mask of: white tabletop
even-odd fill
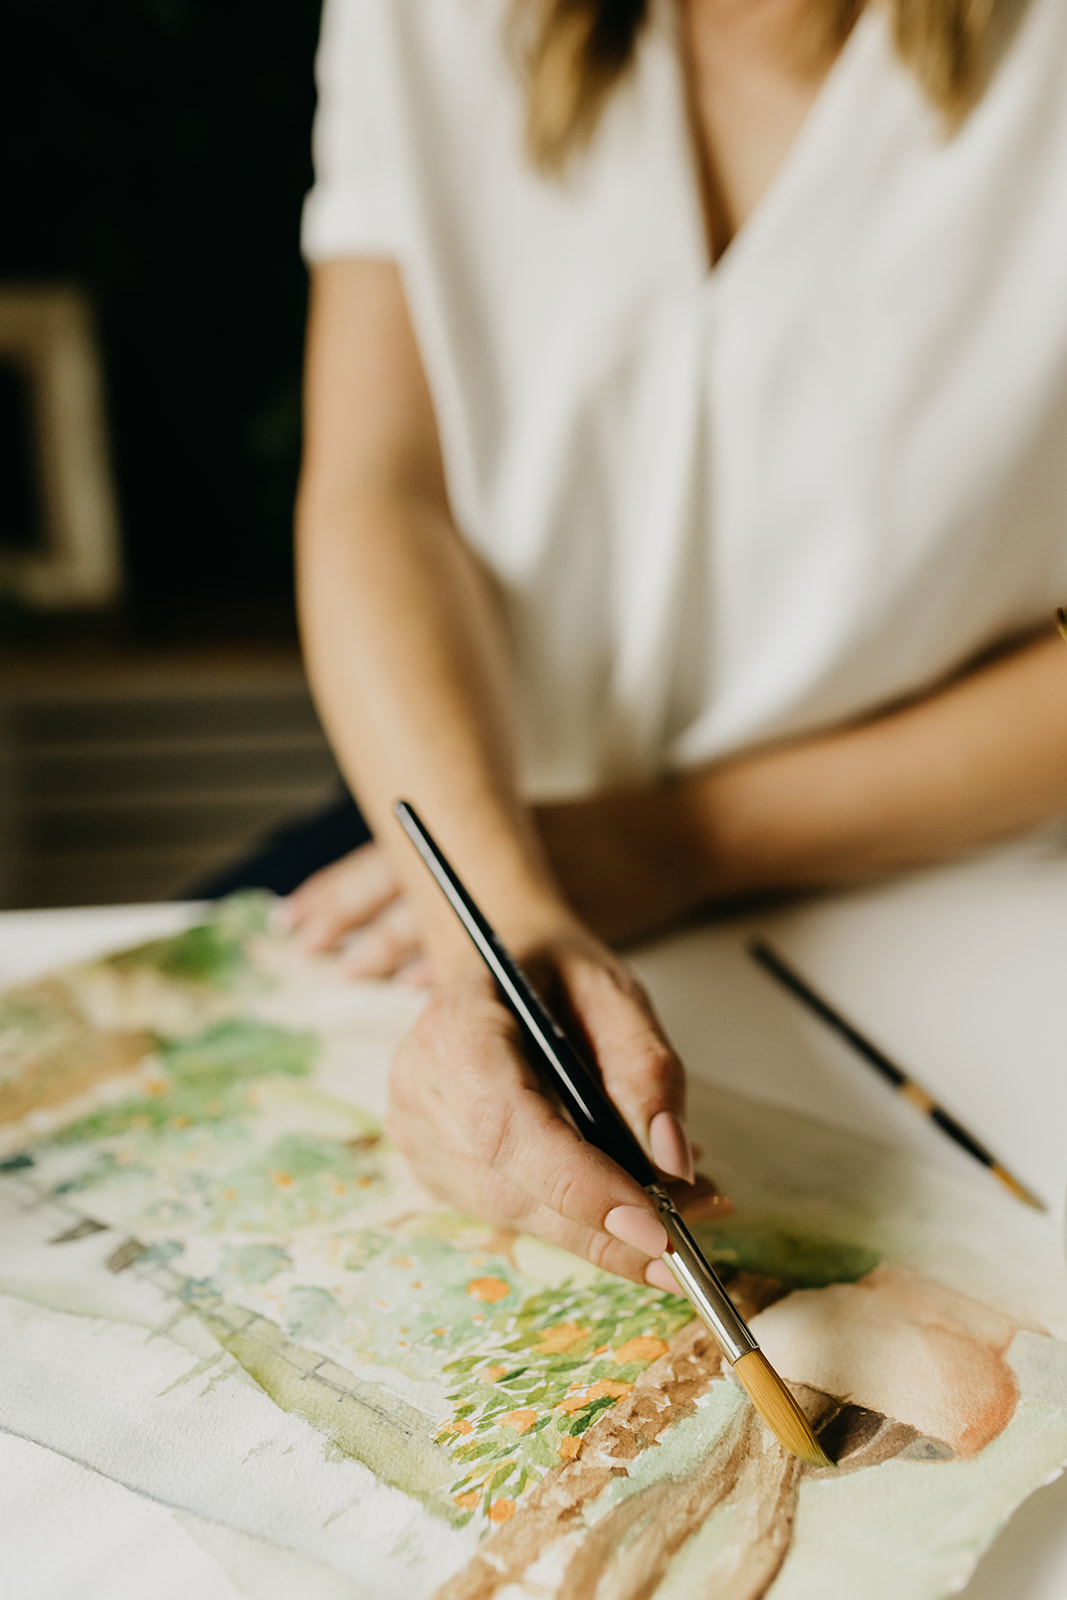
[[[820,898],[769,914],[691,930],[641,953],[635,961],[691,1071],[754,1096],[794,1107],[957,1169],[974,1165],[753,964],[746,945],[755,931],[766,935],[808,980],[921,1083],[1045,1199],[1062,1226],[1067,1190],[1067,1079],[1063,998],[1067,934],[1067,855],[1028,845],[847,895]],[[170,931],[190,920],[192,907],[148,906],[0,914],[0,986],[53,966]],[[970,1600],[1067,1600],[1067,1474],[1035,1495],[1015,1516],[964,1592]]]

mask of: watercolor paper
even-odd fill
[[[448,1211],[424,1196],[382,1134],[387,1060],[420,1003],[397,987],[351,984],[268,931],[266,901],[240,897],[187,933],[57,974],[0,997],[0,1460],[18,1461],[6,1492],[21,1529],[4,1558],[19,1593],[116,1597],[156,1560],[167,1568],[153,1592],[177,1592],[180,1573],[210,1596],[471,1600],[711,1600],[930,1600],[958,1589],[1013,1508],[1067,1463],[1067,1296],[1058,1237],[1042,1219],[980,1184],[969,1185],[805,1119],[694,1083],[692,1117],[708,1166],[735,1202],[734,1214],[697,1229],[769,1354],[841,1463],[834,1473],[802,1468],[768,1435],[684,1301],[608,1277],[555,1249]]]

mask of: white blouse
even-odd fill
[[[317,179],[303,218],[306,257],[373,256],[398,260],[435,404],[456,524],[498,579],[515,662],[523,778],[532,798],[577,794],[694,765],[753,744],[835,723],[920,690],[1067,600],[1067,4],[1031,0],[980,106],[951,139],[894,52],[881,8],[863,13],[772,187],[718,264],[709,269],[671,0],[659,0],[633,72],[612,100],[592,147],[559,181],[536,174],[522,153],[523,87],[504,40],[505,0],[325,0],[315,144]]]

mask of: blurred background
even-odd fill
[[[0,247],[0,907],[149,900],[177,895],[272,827],[329,797],[337,778],[299,668],[292,598],[291,519],[300,440],[300,370],[306,282],[298,246],[299,209],[311,179],[309,147],[319,0],[9,0],[0,68],[0,131],[5,179]]]

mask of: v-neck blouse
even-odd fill
[[[710,272],[671,0],[656,5],[633,72],[612,99],[592,145],[559,180],[537,175],[524,156],[522,82],[505,44],[505,0],[327,0],[320,49],[315,184],[304,209],[307,258],[380,256],[398,261],[438,417],[453,512],[459,529],[496,577],[515,667],[517,732],[525,792],[538,797],[580,794],[711,761],[759,742],[827,727],[924,690],[992,644],[1043,621],[1067,596],[1067,12],[1062,0],[1031,0],[983,100],[952,138],[895,56],[882,7],[865,10],[763,201]]]

